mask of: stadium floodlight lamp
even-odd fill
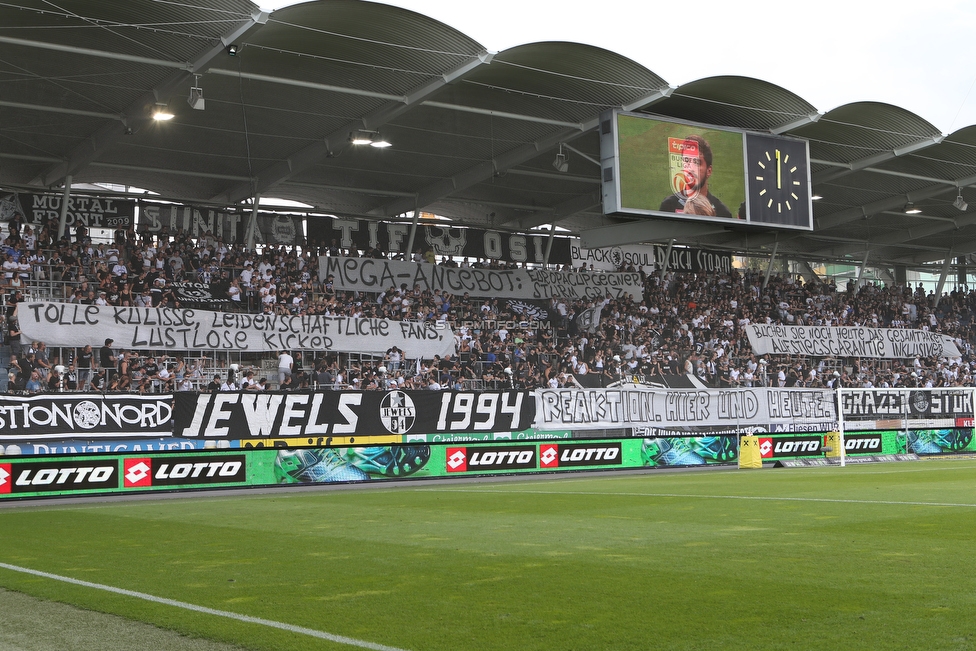
[[[367,145],[372,144],[373,140],[370,132],[360,130],[350,133],[349,140],[352,145]]]
[[[909,215],[920,214],[923,210],[916,208],[913,202],[907,202],[904,207],[904,213]]]
[[[953,206],[962,212],[967,211],[968,207],[968,203],[964,200],[962,196],[962,191],[959,187],[957,196],[954,202],[953,201]]]
[[[205,110],[205,101],[203,95],[203,90],[199,83],[199,75],[195,75],[195,83],[190,89],[187,101],[193,110]]]
[[[233,57],[237,55],[238,51],[238,45],[234,44],[229,44],[226,49],[229,56]]]
[[[349,142],[354,145],[369,145],[376,148],[387,148],[392,146],[392,143],[382,137],[379,132],[370,130],[361,129],[356,131],[351,132],[349,138]]]
[[[387,148],[392,146],[392,143],[382,137],[379,133],[375,133],[373,138],[371,142],[370,141],[370,146],[377,148]]]
[[[812,201],[815,201],[820,200],[824,197],[820,196],[822,195],[814,194],[811,198]]]
[[[569,168],[569,164],[567,158],[562,149],[562,144],[560,144],[559,149],[552,164],[556,170],[562,173],[568,172]]]
[[[153,114],[153,119],[157,121],[167,121],[172,119],[176,116],[169,111],[166,104],[157,104],[155,110]]]

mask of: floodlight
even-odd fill
[[[562,144],[560,144],[559,153],[556,154],[555,159],[552,164],[554,168],[558,171],[562,173],[568,172],[569,164],[566,156],[562,150]]]
[[[195,110],[205,110],[205,101],[203,95],[203,90],[199,82],[199,75],[194,75],[195,79],[194,86],[190,87],[189,96],[187,100],[188,104]]]
[[[968,209],[968,205],[966,201],[962,198],[961,188],[959,188],[957,196],[953,204],[954,207],[963,212],[964,212]]]
[[[169,111],[166,104],[156,104],[156,108],[152,116],[154,120],[161,121],[167,121],[172,119],[176,116]]]
[[[905,205],[903,210],[905,214],[909,214],[912,215],[922,213],[922,209],[916,208],[913,202],[909,202],[905,204]]]
[[[376,131],[362,129],[350,133],[349,140],[352,145],[369,145],[376,148],[386,148],[393,145],[384,138]]]
[[[196,110],[205,110],[205,100],[203,96],[203,89],[198,87],[191,87],[188,99],[187,100],[189,105]]]
[[[368,145],[372,143],[372,138],[369,132],[363,131],[355,131],[350,134],[349,140],[352,145]]]

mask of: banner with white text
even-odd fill
[[[727,431],[747,431],[761,424],[770,432],[775,425],[803,423],[830,423],[836,426],[836,412],[832,391],[823,389],[787,389],[761,388],[728,390],[710,389],[695,390],[691,389],[674,390],[651,388],[638,385],[626,385],[617,388],[571,389],[543,389],[536,391],[538,401],[535,425],[537,429],[598,429],[624,427],[664,429],[717,427]]]
[[[130,228],[134,223],[135,202],[117,197],[104,197],[77,195],[68,196],[65,210],[64,219],[70,235],[74,234],[76,227],[83,226],[90,228]],[[57,220],[61,218],[63,194],[37,194],[20,192],[0,196],[0,221],[7,221],[17,214],[23,215],[25,224],[39,227],[50,219]]]
[[[876,430],[916,428],[973,428],[976,415],[974,408],[974,389],[970,387],[942,387],[944,388],[873,389],[846,388],[840,391],[840,401],[844,419],[844,430]]]
[[[209,234],[228,243],[243,243],[246,239],[246,227],[251,212],[229,212],[201,206],[166,204],[141,202],[138,231],[160,236],[175,237],[181,230],[194,238],[201,238]],[[291,246],[303,244],[303,218],[299,216],[264,212],[259,212],[256,221],[255,239],[259,242]]]
[[[498,270],[448,267],[430,264],[382,259],[320,256],[320,279],[332,276],[335,289],[370,292],[380,292],[403,285],[411,289],[418,285],[421,290],[442,290],[454,295],[468,294],[472,297],[484,297],[534,299],[547,299],[555,297],[570,299],[631,297],[639,301],[642,295],[642,281],[639,273],[608,273],[566,272],[532,269]]]
[[[954,339],[948,336],[918,329],[876,328],[861,326],[784,326],[760,324],[749,324],[746,329],[752,349],[757,355],[770,354],[795,354],[819,356],[851,356],[888,359],[924,357],[957,357],[961,355]]]
[[[478,392],[393,390],[388,392],[373,391],[261,392],[225,392],[210,394],[183,392],[175,394],[173,435],[181,438],[232,439],[251,441],[279,437],[326,437],[325,445],[331,444],[333,437],[364,437],[387,434],[393,435],[507,431],[512,432],[528,429],[534,419],[536,405],[531,393],[522,391],[486,391]]]
[[[50,346],[82,347],[89,344],[97,346],[107,338],[113,338],[115,347],[133,350],[223,350],[254,351],[307,350],[382,354],[396,345],[408,358],[455,354],[454,334],[449,325],[442,322],[391,321],[386,319],[315,315],[272,315],[217,312],[187,309],[118,307],[46,302],[30,302],[18,305],[19,322],[25,338],[46,342]]]
[[[78,438],[93,439],[142,437],[157,438],[172,433],[172,395],[143,396],[126,394],[97,394],[65,393],[32,396],[0,395],[0,441],[13,442]]]

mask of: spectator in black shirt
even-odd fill
[[[144,394],[147,388],[151,388],[158,385],[159,381],[159,365],[157,364],[154,356],[150,356],[143,366],[143,377],[139,387],[139,393]]]
[[[78,385],[81,390],[87,390],[89,384],[91,379],[91,375],[94,358],[94,353],[91,345],[87,345],[77,353],[75,365],[77,369],[78,381]]]
[[[114,340],[110,338],[106,338],[104,346],[100,348],[99,355],[99,366],[105,371],[105,386],[108,386],[117,373],[116,365],[118,360],[111,347]]]

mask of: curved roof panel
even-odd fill
[[[715,76],[672,88],[659,75],[618,53],[578,43],[538,41],[492,54],[472,38],[423,14],[360,0],[318,0],[263,14],[248,0],[198,0],[182,3],[141,0],[76,0],[67,11],[42,0],[10,0],[0,5],[0,186],[35,191],[59,186],[67,178],[138,185],[180,200],[228,205],[258,193],[315,204],[317,210],[383,217],[426,206],[465,223],[522,229],[554,222],[579,230],[626,221],[600,213],[600,112],[618,108],[739,129],[780,133],[809,140],[813,161],[816,231],[779,233],[734,227],[681,235],[676,242],[753,252],[778,241],[778,251],[795,258],[844,260],[867,252],[877,262],[913,264],[976,252],[976,125],[944,137],[924,119],[900,107],[870,102],[853,102],[820,115],[808,101],[775,84],[743,76]],[[351,147],[348,134],[364,128],[395,143],[387,150]],[[149,118],[157,103],[166,103],[177,119],[160,125]],[[203,88],[205,109],[195,111],[187,102],[191,87]],[[666,237],[662,222],[650,220],[647,240]],[[908,200],[924,210],[921,216],[906,216],[901,210]],[[552,163],[560,148],[570,169],[562,173]],[[975,207],[964,211],[953,205],[958,192]],[[239,46],[235,57],[225,50],[226,42]]]
[[[687,83],[677,88],[667,100],[655,105],[651,112],[678,118],[759,131],[772,130],[784,125],[793,123],[816,113],[816,109],[802,98],[779,86],[754,78],[734,76],[718,76]]]

